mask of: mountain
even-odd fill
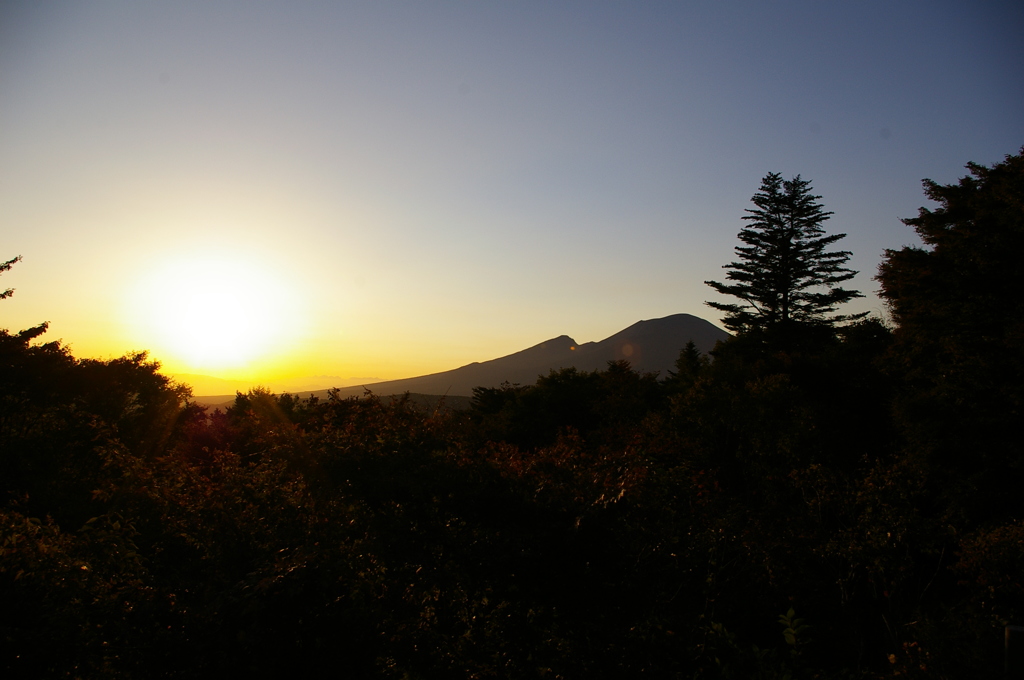
[[[713,349],[716,343],[729,337],[727,332],[700,318],[686,314],[677,314],[666,317],[638,322],[600,342],[586,343],[578,348],[573,365],[580,370],[596,370],[605,368],[608,361],[628,360],[633,368],[641,372],[660,372],[663,377],[672,369],[686,343],[692,340],[700,351],[706,353]]]
[[[552,369],[574,367],[583,372],[604,369],[609,361],[628,360],[635,370],[643,372],[659,372],[663,377],[671,370],[683,347],[691,339],[702,352],[709,352],[718,341],[728,338],[729,334],[707,321],[688,314],[676,314],[667,317],[640,321],[601,341],[579,344],[567,335],[559,336],[512,354],[488,361],[472,363],[452,370],[416,377],[340,388],[341,397],[360,396],[368,389],[379,396],[409,393],[428,395],[471,396],[474,387],[497,387],[503,382],[533,384],[539,376],[548,374]],[[220,405],[233,399],[232,395],[196,398],[200,404]],[[311,392],[322,397],[327,395],[327,390]]]
[[[471,395],[474,386],[495,387],[504,382],[531,384],[551,370],[572,367],[585,371],[604,369],[609,361],[626,360],[637,370],[643,372],[659,372],[664,376],[672,368],[681,350],[691,339],[702,352],[711,351],[717,341],[727,339],[729,335],[709,322],[689,314],[677,314],[663,318],[640,321],[602,341],[579,344],[569,336],[562,335],[516,353],[488,361],[470,364],[448,371],[412,378],[370,384],[365,387],[380,396],[408,392],[427,394]],[[363,387],[341,389],[342,396],[362,395]]]

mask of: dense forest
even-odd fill
[[[621,362],[596,372],[559,370],[528,384],[477,390],[470,409],[424,408],[405,399],[304,399],[258,391],[239,395],[226,413],[199,408],[142,353],[108,361],[77,359],[61,343],[40,341],[46,326],[0,334],[0,672],[6,678],[352,677],[357,678],[993,678],[1002,672],[1003,626],[1024,621],[1023,422],[1024,379],[1024,152],[990,168],[974,165],[957,185],[925,184],[925,194],[939,206],[909,219],[924,245],[885,252],[877,279],[891,320],[824,315],[857,294],[837,286],[852,276],[820,230],[805,232],[811,281],[831,286],[825,295],[796,288],[777,314],[746,293],[767,246],[759,239],[776,198],[809,198],[807,184],[768,175],[726,283],[709,283],[752,304],[719,304],[736,335],[706,356],[688,345],[670,376],[640,374]],[[797,201],[816,224],[826,215],[817,204]]]

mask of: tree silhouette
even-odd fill
[[[14,264],[21,260],[21,256],[16,256],[16,257],[3,263],[0,263],[0,273],[2,273],[10,270]],[[5,299],[10,297],[15,292],[12,287],[0,292],[0,299]]]
[[[8,340],[25,344],[46,332],[48,328],[48,322],[44,322],[32,328],[22,330],[14,336],[11,336],[6,329],[0,329],[4,342]],[[0,264],[0,274],[10,270],[15,264],[22,260],[21,255]],[[8,298],[12,296],[14,292],[13,287],[0,292],[0,300]]]
[[[795,324],[833,327],[837,323],[862,318],[866,314],[832,315],[837,306],[863,295],[857,291],[844,289],[838,285],[857,274],[844,266],[852,253],[848,251],[827,251],[829,246],[843,238],[845,234],[825,235],[822,225],[833,213],[825,211],[811,191],[810,182],[797,176],[787,182],[777,173],[770,173],[763,178],[760,190],[751,198],[757,209],[747,209],[749,225],[740,231],[738,237],[746,245],[735,247],[739,260],[726,265],[728,282],[705,281],[718,292],[739,298],[741,303],[706,302],[713,308],[727,313],[722,323],[731,331],[741,334],[758,330],[787,330]]]
[[[907,385],[896,409],[914,447],[935,463],[936,473],[948,476],[950,502],[968,515],[981,517],[1019,509],[1019,489],[1023,479],[1021,409],[1024,404],[1024,353],[1021,349],[1024,332],[1024,307],[1019,294],[1024,278],[1020,257],[1024,242],[1024,152],[990,168],[973,163],[966,165],[971,174],[954,184],[942,185],[928,179],[923,182],[926,195],[940,206],[933,210],[921,208],[917,217],[903,220],[917,231],[926,246],[887,250],[876,279],[896,325],[894,363]]]

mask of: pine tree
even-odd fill
[[[846,315],[833,314],[838,306],[862,295],[859,291],[844,289],[838,285],[856,276],[856,272],[844,266],[851,256],[850,251],[827,251],[828,247],[846,236],[842,234],[826,235],[821,225],[834,213],[825,211],[817,196],[811,193],[810,182],[797,176],[785,182],[779,173],[770,173],[763,178],[760,190],[751,198],[757,209],[746,209],[748,224],[737,235],[745,245],[735,247],[739,260],[726,265],[728,282],[705,281],[719,293],[740,298],[740,303],[729,304],[709,301],[708,305],[727,314],[722,321],[728,329],[737,333],[773,330],[788,330],[797,324],[831,327],[839,323],[862,318],[866,313]]]
[[[691,339],[681,351],[675,363],[675,371],[669,370],[666,384],[672,388],[680,391],[684,391],[692,386],[700,376],[706,372],[710,365],[710,357],[702,353]]]

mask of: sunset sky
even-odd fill
[[[858,288],[868,295],[849,309],[883,313],[872,279],[884,250],[918,242],[901,220],[926,204],[920,180],[957,181],[969,160],[992,165],[1024,144],[1024,2],[907,2],[178,2],[8,2],[0,5],[0,261],[24,257],[0,282],[17,293],[0,304],[0,327],[18,330],[49,320],[48,339],[62,339],[78,357],[110,358],[145,348],[170,371],[265,383],[307,376],[402,378],[501,356],[563,333],[581,342],[601,339],[639,320],[685,312],[719,323],[705,279],[722,279],[751,197],[767,172],[804,176],[834,216],[825,228],[846,234]]]

